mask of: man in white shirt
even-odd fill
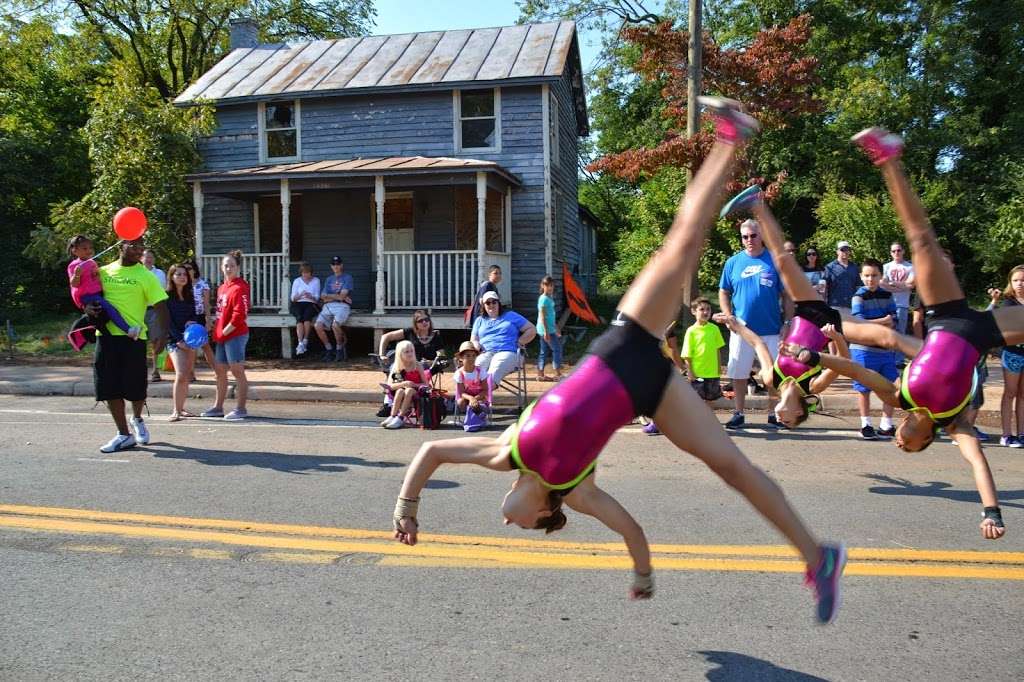
[[[892,260],[883,265],[883,278],[881,287],[893,293],[892,298],[897,310],[897,318],[896,331],[907,334],[907,326],[909,311],[910,294],[914,287],[914,270],[912,264],[904,258],[904,248],[899,242],[893,242],[890,248]]]

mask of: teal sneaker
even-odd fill
[[[724,218],[729,215],[748,211],[755,204],[762,199],[762,192],[760,186],[753,185],[746,188],[727,202],[720,212],[720,217]]]
[[[821,545],[822,558],[819,564],[813,571],[808,568],[805,578],[805,584],[814,588],[817,603],[816,616],[818,621],[822,624],[828,624],[834,620],[840,604],[840,587],[839,582],[846,563],[846,551],[843,545]]]

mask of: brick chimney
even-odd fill
[[[253,48],[258,46],[258,27],[256,22],[253,18],[247,17],[230,20],[230,41],[229,46],[231,50],[239,48]]]

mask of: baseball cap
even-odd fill
[[[841,250],[845,248],[850,249],[850,245],[848,241],[839,241],[837,244],[836,248],[837,250]]]
[[[488,291],[481,297],[481,302],[485,302],[489,300],[498,300],[500,303],[500,297],[496,292],[492,291]]]
[[[340,256],[333,256],[331,260],[331,264],[342,264],[343,262]]]

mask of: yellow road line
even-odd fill
[[[114,522],[200,529],[217,529],[255,533],[269,533],[281,535],[300,535],[305,537],[362,540],[392,540],[392,532],[370,530],[287,524],[100,511],[92,510],[0,504],[0,513],[20,516]],[[1011,552],[877,548],[854,548],[849,549],[850,560],[870,560],[1024,564],[1024,552]],[[621,554],[623,550],[622,542],[597,543],[477,536],[447,535],[424,533],[419,536],[423,543],[463,546],[529,549],[533,551],[591,551]],[[788,545],[725,545],[651,544],[653,554],[712,555],[751,557],[797,558],[797,551]]]
[[[544,569],[628,570],[633,564],[620,545],[617,552],[597,554],[586,550],[556,551],[550,547],[536,548],[531,551],[480,544],[424,543],[411,548],[388,540],[373,541],[278,535],[104,522],[35,516],[0,515],[0,526],[19,530],[184,541],[275,550],[264,554],[280,557],[274,560],[312,561],[307,557],[298,558],[298,554],[319,553],[317,561],[326,563],[341,554],[383,555],[388,561],[378,562],[390,565],[406,565],[401,560],[426,561],[438,565],[469,567],[510,567]],[[1024,568],[999,560],[999,553],[985,553],[998,557],[988,565],[966,562],[942,562],[917,560],[913,563],[870,561],[851,561],[847,568],[849,575],[898,576],[1008,580],[1024,580]],[[805,569],[801,561],[785,558],[769,558],[751,551],[741,560],[728,555],[706,557],[686,557],[670,554],[656,554],[652,562],[658,570],[680,570],[800,573]],[[187,554],[197,558],[233,558],[231,551],[214,549],[192,549]],[[768,549],[771,557],[776,547],[751,549]]]

